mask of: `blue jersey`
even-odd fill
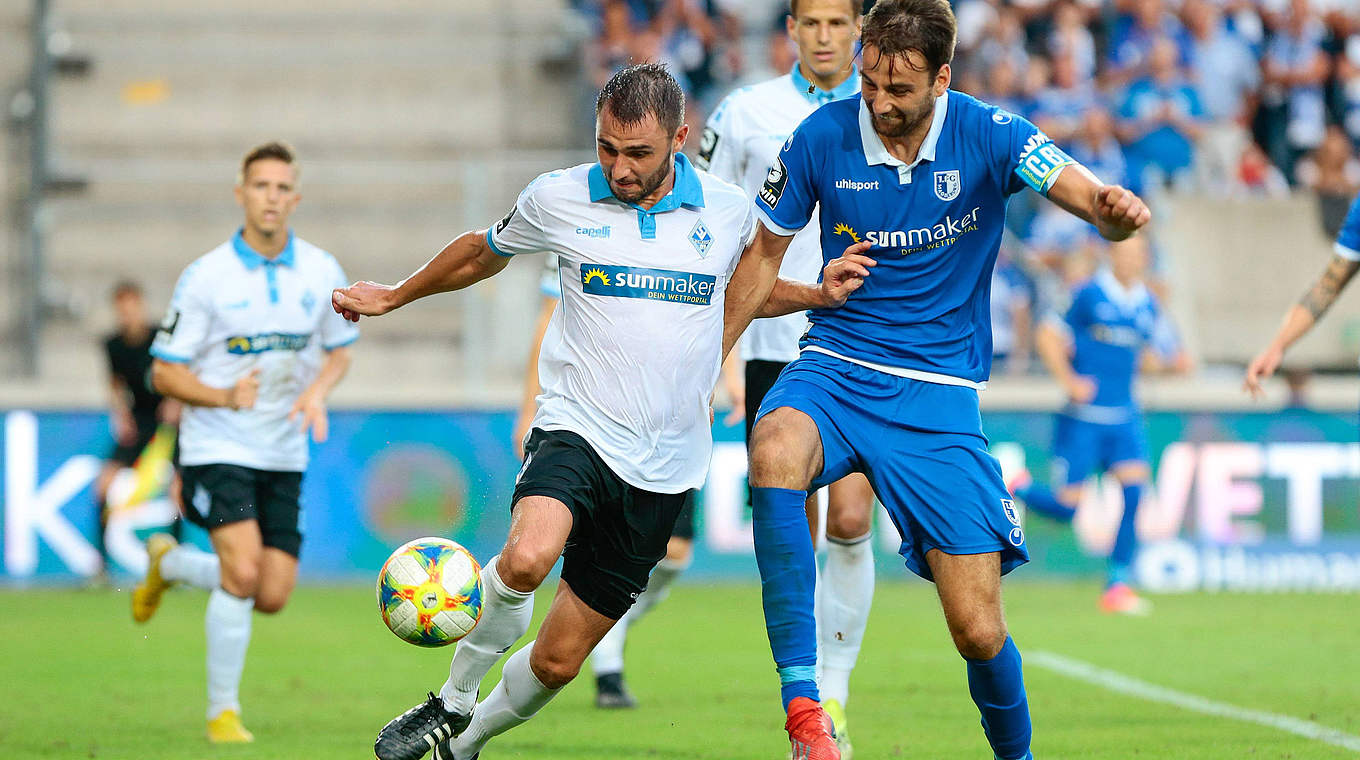
[[[867,108],[858,96],[825,105],[806,119],[783,146],[757,198],[757,210],[770,230],[788,236],[805,226],[820,203],[821,244],[825,261],[838,256],[850,244],[868,239],[879,265],[842,308],[812,310],[802,349],[829,353],[864,365],[923,380],[977,386],[989,377],[992,354],[989,283],[1001,241],[1007,198],[1027,185],[1045,193],[1071,160],[1029,121],[957,91],[938,97],[929,132],[911,166],[890,155],[872,126]]]
[[[1096,395],[1089,404],[1069,406],[1068,413],[1091,422],[1119,423],[1129,420],[1137,410],[1132,391],[1133,380],[1137,374],[1141,357],[1153,337],[1160,316],[1157,302],[1142,284],[1126,289],[1107,271],[1102,271],[1091,281],[1077,290],[1065,318],[1066,325],[1071,330],[1073,345],[1073,368],[1076,373],[1092,378],[1096,384]]]
[[[1334,250],[1337,255],[1352,261],[1360,261],[1360,197],[1357,197],[1351,204],[1335,243]]]

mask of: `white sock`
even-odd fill
[[[663,559],[651,573],[647,586],[624,616],[610,629],[596,646],[591,655],[592,672],[597,676],[622,672],[624,668],[624,652],[628,629],[668,596],[670,584],[688,567],[689,562],[679,562]]]
[[[205,617],[208,707],[207,715],[210,720],[226,709],[240,711],[239,687],[250,637],[254,600],[250,598],[243,599],[232,595],[220,588],[216,588],[210,594]]]
[[[501,657],[529,629],[533,611],[533,592],[519,592],[507,586],[500,578],[496,569],[498,554],[484,566],[481,576],[483,586],[484,604],[480,620],[471,633],[458,643],[450,668],[450,676],[439,692],[446,710],[465,714],[475,706],[479,686],[486,674]]]
[[[819,688],[823,701],[835,699],[845,706],[848,700],[849,678],[859,655],[872,601],[875,577],[870,533],[858,538],[846,540],[828,537],[826,561],[817,587],[821,676]]]
[[[217,589],[220,585],[220,562],[216,555],[203,551],[192,545],[180,544],[166,553],[161,560],[161,574],[166,580],[185,583],[194,587],[206,590]]]
[[[532,672],[529,659],[535,642],[531,642],[508,658],[503,668],[501,679],[485,700],[477,704],[469,727],[452,742],[451,747],[455,758],[470,758],[479,752],[491,738],[526,722],[552,699],[561,689],[548,689]]]

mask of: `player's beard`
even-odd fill
[[[912,133],[933,116],[933,112],[935,107],[936,97],[932,95],[923,100],[922,105],[910,112],[906,112],[896,108],[890,111],[891,120],[884,120],[875,115],[871,121],[876,132],[883,137],[892,138],[902,138]]]
[[[673,162],[673,151],[668,151],[666,157],[660,164],[656,171],[649,175],[638,178],[639,189],[625,193],[620,191],[611,179],[610,186],[612,194],[619,200],[625,203],[636,203],[649,196],[663,184],[672,168]]]

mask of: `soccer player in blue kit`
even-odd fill
[[[1143,282],[1148,256],[1145,238],[1137,237],[1110,246],[1110,265],[1077,289],[1065,317],[1042,324],[1036,339],[1039,356],[1070,399],[1056,419],[1053,449],[1056,491],[1033,481],[1025,470],[1013,477],[1010,490],[1032,511],[1066,523],[1073,519],[1087,476],[1108,471],[1122,484],[1123,510],[1108,564],[1107,584],[1099,602],[1103,612],[1146,615],[1151,606],[1128,585],[1137,547],[1135,521],[1143,490],[1150,477],[1142,414],[1133,392],[1134,377],[1158,353],[1151,348],[1161,316],[1158,304]]]
[[[768,635],[780,679],[793,757],[809,760],[838,760],[833,729],[818,701],[813,603],[816,566],[803,508],[806,491],[860,470],[866,474],[902,536],[901,553],[912,572],[935,582],[951,636],[967,664],[967,681],[994,754],[1003,760],[1030,757],[1031,729],[1018,649],[1009,637],[1002,613],[1000,576],[1027,560],[1023,532],[981,427],[977,392],[989,375],[991,352],[989,290],[1008,196],[1028,186],[1096,227],[1106,239],[1124,240],[1149,221],[1150,213],[1137,196],[1121,187],[1104,185],[1024,119],[949,89],[956,28],[948,0],[879,0],[863,22],[860,96],[826,104],[803,122],[781,150],[756,201],[762,229],[738,267],[760,270],[755,287],[727,293],[724,348],[730,348],[752,317],[812,308],[800,356],[786,368],[762,404],[752,437],[750,456],[754,530]],[[863,283],[840,309],[821,308],[814,288],[775,279],[784,249],[819,204],[823,251],[856,241],[841,258],[858,263]]]

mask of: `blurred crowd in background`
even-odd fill
[[[1355,0],[952,0],[960,31],[953,69],[953,87],[1027,117],[1105,181],[1130,186],[1156,204],[1166,190],[1234,198],[1276,197],[1298,192],[1317,194],[1324,233],[1333,237],[1360,183],[1360,3]],[[597,87],[629,60],[661,60],[679,75],[690,97],[689,123],[696,126],[732,87],[787,71],[796,62],[795,50],[784,32],[785,1],[765,0],[762,12],[735,0],[579,0],[574,4],[595,30],[586,64]],[[1008,359],[997,371],[1031,371],[1030,331],[1040,318],[1063,309],[1071,286],[1089,277],[1099,265],[1105,246],[1090,227],[1027,193],[1014,199],[993,295],[998,354]],[[1168,287],[1154,228],[1150,286],[1166,300]],[[1175,327],[1167,324],[1165,350],[1176,353]]]

